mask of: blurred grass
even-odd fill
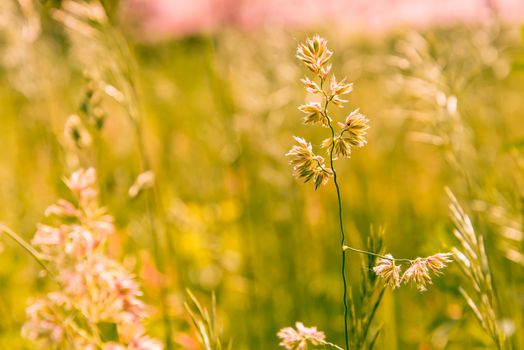
[[[124,108],[109,99],[102,99],[108,118],[97,143],[90,149],[79,151],[78,164],[97,166],[105,203],[117,221],[118,232],[111,246],[116,255],[133,257],[128,262],[141,277],[147,301],[153,306],[151,328],[160,336],[162,331],[160,299],[162,283],[166,286],[174,340],[189,329],[183,305],[185,287],[202,296],[215,290],[226,339],[232,339],[235,349],[276,349],[276,330],[297,320],[324,329],[331,340],[340,342],[343,336],[335,194],[331,185],[317,191],[294,180],[284,155],[292,142],[291,135],[305,135],[319,144],[326,131],[302,127],[296,108],[305,98],[299,80],[303,73],[293,57],[296,44],[305,34],[272,29],[247,33],[229,29],[210,36],[189,38],[152,45],[132,43],[144,145],[156,175],[158,199],[153,213],[160,234],[165,280],[159,277],[154,266],[154,249],[147,223],[148,207],[145,195],[131,201],[126,193],[141,169],[137,138]],[[351,161],[338,163],[351,244],[363,247],[372,224],[386,226],[385,247],[396,256],[414,257],[454,246],[443,187],[449,184],[466,203],[479,199],[498,205],[504,203],[522,220],[522,172],[516,165],[522,158],[518,145],[524,136],[522,89],[524,85],[524,72],[517,69],[523,57],[522,44],[508,28],[497,28],[487,34],[487,42],[477,43],[485,28],[454,27],[428,30],[423,34],[449,88],[458,98],[458,109],[471,137],[465,141],[472,150],[460,159],[461,171],[449,164],[444,149],[412,140],[412,132],[424,130],[425,124],[411,117],[418,108],[432,116],[436,112],[414,101],[410,91],[395,80],[399,72],[389,61],[406,35],[400,31],[384,37],[356,37],[331,30],[321,30],[337,54],[338,75],[345,75],[356,84],[350,103],[368,116],[372,126],[367,147],[354,153]],[[48,69],[16,69],[4,66],[0,72],[0,219],[29,241],[45,207],[65,191],[60,179],[72,169],[71,152],[64,143],[63,126],[69,113],[76,113],[88,82],[81,75],[87,64],[96,67],[100,62],[93,56],[81,63],[56,22],[44,21],[43,36],[23,53]],[[387,291],[377,317],[384,327],[377,349],[490,349],[489,340],[481,331],[457,291],[461,281],[457,268],[452,268],[424,295],[410,289]],[[31,348],[19,335],[27,300],[46,289],[35,262],[8,240],[0,240],[0,348],[15,349]],[[501,304],[501,314],[522,328],[522,266],[506,260],[500,248],[499,228],[480,213],[474,217],[478,230],[485,234]],[[349,255],[349,278],[356,287],[360,280],[360,256]],[[31,94],[18,84],[21,74],[30,74]],[[511,339],[515,350],[524,346],[522,330]],[[481,55],[488,49],[496,50],[496,61],[484,62]],[[505,65],[516,69],[505,72]]]

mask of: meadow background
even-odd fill
[[[278,349],[277,330],[298,320],[324,330],[330,340],[341,344],[343,339],[336,196],[332,184],[315,190],[293,178],[285,154],[293,143],[292,135],[305,136],[320,144],[326,130],[303,127],[298,107],[306,96],[299,80],[305,72],[294,56],[297,44],[317,32],[327,38],[333,51],[335,72],[355,83],[349,101],[370,119],[368,145],[337,165],[351,244],[363,248],[373,226],[385,228],[385,247],[396,257],[424,256],[456,246],[444,187],[451,187],[485,239],[496,288],[498,318],[509,339],[508,348],[524,349],[524,52],[521,8],[472,4],[479,16],[441,15],[419,20],[423,12],[395,17],[395,3],[383,1],[367,12],[368,22],[355,9],[347,8],[348,20],[328,20],[338,7],[321,13],[322,6],[311,7],[312,21],[274,16],[300,6],[301,2],[279,10],[258,8],[240,10],[231,2],[195,2],[197,18],[215,19],[205,9],[227,9],[215,23],[191,22],[190,12],[185,22],[161,22],[168,12],[147,11],[143,1],[103,2],[108,18],[106,23],[79,17],[74,22],[59,14],[60,1],[41,2],[2,0],[0,12],[0,221],[30,241],[46,207],[67,192],[61,179],[80,166],[97,168],[103,204],[116,219],[117,233],[110,238],[109,250],[138,275],[150,310],[149,331],[162,340],[167,332],[173,349],[199,349],[184,306],[187,287],[207,306],[214,290],[224,340],[233,340],[233,349]],[[468,283],[453,263],[425,294],[409,288],[386,292],[376,322],[383,325],[377,349],[489,349],[494,347],[457,290]],[[28,299],[43,294],[49,285],[33,258],[4,236],[0,241],[0,349],[37,349],[20,335]],[[105,116],[103,128],[88,127],[92,143],[79,148],[63,130],[70,114]],[[147,170],[155,172],[155,185],[131,199],[128,192],[138,175]],[[359,292],[361,257],[349,254],[348,274],[355,294]],[[123,102],[100,88],[110,83],[124,95]],[[377,9],[391,22],[384,26],[373,25]],[[350,18],[359,18],[353,29]]]

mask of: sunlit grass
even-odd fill
[[[231,339],[233,349],[277,349],[277,331],[298,321],[324,331],[328,340],[344,345],[344,323],[341,296],[338,204],[335,188],[329,184],[317,190],[294,179],[285,154],[292,145],[291,135],[300,135],[318,147],[326,137],[325,129],[300,125],[303,114],[295,108],[303,103],[302,71],[294,56],[297,45],[308,35],[273,29],[245,32],[228,29],[209,35],[150,45],[136,43],[110,24],[94,25],[97,33],[76,33],[51,17],[50,4],[33,14],[10,8],[16,16],[1,26],[2,46],[0,93],[0,221],[29,243],[46,207],[67,194],[61,179],[80,167],[97,169],[101,200],[115,219],[115,234],[109,238],[108,251],[137,275],[149,307],[148,333],[178,349],[200,349],[198,334],[190,323],[210,322],[192,310],[193,322],[183,303],[213,311],[213,337],[222,336],[224,349]],[[344,207],[344,221],[352,247],[412,258],[454,247],[464,250],[454,236],[444,187],[450,187],[483,241],[494,288],[489,296],[495,315],[488,328],[479,322],[470,302],[479,303],[475,289],[454,262],[425,294],[409,288],[383,291],[371,271],[376,262],[348,252],[347,273],[355,310],[350,321],[350,337],[359,338],[367,326],[376,349],[471,349],[496,347],[498,332],[504,332],[504,348],[524,348],[522,308],[523,237],[522,228],[523,169],[522,142],[524,135],[522,87],[524,83],[522,42],[517,29],[494,26],[436,28],[418,33],[394,32],[382,37],[346,35],[329,28],[316,28],[309,33],[320,32],[336,51],[332,64],[355,85],[347,109],[362,108],[371,121],[366,147],[352,153],[351,160],[337,163]],[[27,302],[56,287],[41,273],[42,267],[12,240],[2,238],[0,262],[0,349],[41,349],[21,336]],[[75,133],[63,132],[71,114],[78,115],[91,139],[89,143],[70,142]],[[41,28],[33,39],[19,35],[28,22],[23,17],[41,18]],[[129,190],[141,174],[151,169],[155,179],[130,197]],[[385,227],[383,243],[367,241],[377,233],[370,227]],[[372,326],[365,323],[370,313],[376,313]],[[345,115],[335,109],[334,116],[343,122]],[[188,300],[186,287],[198,297]],[[379,297],[382,301],[374,312],[373,304]],[[18,60],[5,61],[15,53]],[[210,296],[216,292],[216,307]]]

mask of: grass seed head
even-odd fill
[[[405,283],[411,283],[415,284],[418,290],[422,292],[427,291],[427,285],[433,283],[429,274],[429,270],[425,259],[421,258],[417,258],[411,265],[403,274],[402,279]]]
[[[312,38],[308,38],[305,43],[299,45],[295,56],[304,63],[308,69],[309,69],[318,76],[325,78],[331,72],[331,66],[328,62],[333,54],[334,53],[327,48],[327,40],[317,35]]]
[[[324,166],[324,158],[313,153],[311,142],[309,144],[305,139],[298,137],[294,137],[298,144],[293,146],[286,156],[292,157],[290,163],[293,167],[295,177],[301,178],[306,182],[313,181],[316,189],[321,185],[327,183],[328,179],[332,176],[332,171]]]
[[[387,254],[385,258],[381,258],[377,259],[376,265],[372,270],[381,278],[382,278],[385,284],[393,289],[399,288],[400,284],[400,278],[401,266],[396,265],[391,254]]]
[[[362,147],[367,144],[365,137],[369,128],[369,120],[365,116],[360,113],[359,109],[356,109],[348,115],[344,123],[339,124],[343,129],[344,133],[348,134],[347,138],[351,146],[358,147]]]
[[[276,334],[282,341],[278,344],[288,350],[305,350],[308,348],[308,344],[315,345],[320,345],[325,344],[325,334],[322,332],[317,330],[317,327],[306,327],[300,322],[296,322],[295,327],[297,328],[287,327],[282,329]]]

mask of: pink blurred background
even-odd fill
[[[225,26],[234,26],[249,30],[272,25],[296,28],[330,24],[345,30],[360,32],[381,32],[400,26],[423,27],[435,24],[455,22],[478,22],[487,21],[494,16],[510,22],[524,22],[524,0],[123,0],[121,9],[122,17],[129,23],[140,39],[148,40],[158,40],[175,37],[211,32]]]

